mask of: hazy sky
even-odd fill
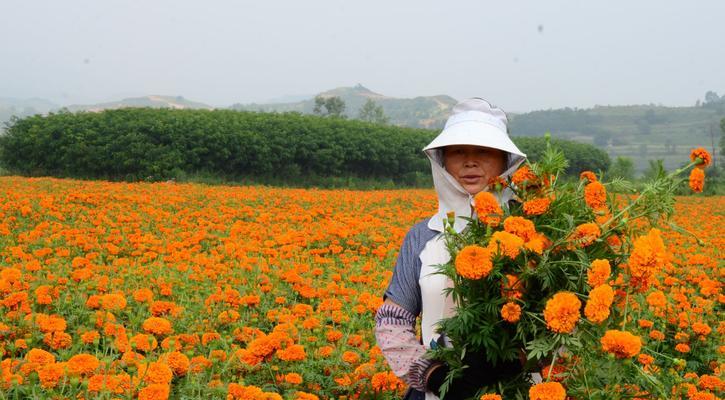
[[[396,97],[447,94],[459,99],[472,96],[484,97],[510,112],[547,108],[653,103],[667,105],[691,105],[709,89],[725,94],[725,0],[695,1],[581,1],[547,0],[525,1],[409,1],[393,0],[337,1],[293,0],[219,1],[147,0],[143,1],[81,0],[0,0],[0,97],[43,97],[61,104],[92,103],[148,94],[178,95],[217,106],[264,101],[282,96],[317,93],[327,89],[360,83],[374,91]]]

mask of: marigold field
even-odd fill
[[[392,272],[396,253],[408,228],[437,209],[434,190],[364,191],[283,189],[260,187],[232,187],[169,183],[131,184],[35,178],[2,177],[0,181],[0,398],[207,398],[254,399],[399,398],[406,385],[390,373],[373,337],[374,315]],[[670,228],[662,233],[671,256],[666,269],[658,272],[654,290],[633,300],[639,302],[631,317],[643,340],[661,342],[658,350],[664,362],[648,355],[637,360],[647,369],[674,368],[688,383],[693,394],[723,395],[724,323],[722,319],[724,266],[720,249],[725,248],[725,197],[678,197],[674,222],[697,235],[698,239]]]

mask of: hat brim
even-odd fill
[[[467,121],[456,124],[445,129],[429,144],[422,150],[424,151],[454,145],[473,145],[497,149],[524,158],[527,156],[512,142],[507,133],[492,125],[485,123],[473,121]]]
[[[434,140],[423,149],[428,155],[433,160],[437,159],[436,150],[453,145],[472,145],[497,149],[508,153],[507,158],[507,167],[501,176],[507,176],[513,173],[526,159],[526,154],[522,152],[510,138],[506,132],[495,126],[483,122],[471,121],[465,121],[445,128]]]

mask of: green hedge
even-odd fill
[[[430,165],[421,150],[438,132],[433,131],[290,113],[279,114],[217,110],[185,110],[128,108],[99,112],[57,113],[46,116],[38,115],[12,121],[0,139],[0,164],[10,172],[25,175],[117,180],[159,180],[201,174],[232,180],[272,181],[292,184],[309,181],[307,177],[319,179],[347,177],[368,180],[391,180],[398,184],[419,184],[421,178],[430,175]],[[606,170],[610,163],[606,154],[588,145],[565,141],[557,141],[572,162],[569,171],[576,175],[583,169]],[[535,160],[543,148],[543,139],[519,137],[513,140]]]

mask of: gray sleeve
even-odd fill
[[[421,309],[421,294],[420,287],[418,282],[421,268],[421,263],[417,249],[419,248],[417,237],[417,231],[414,226],[406,235],[400,250],[390,283],[384,295],[384,299],[389,298],[394,302],[412,314],[417,317],[420,313]]]

